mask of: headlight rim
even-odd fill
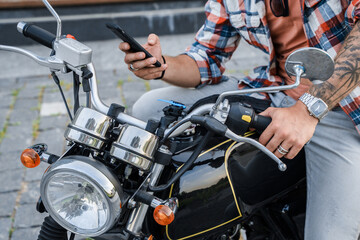
[[[89,157],[79,156],[76,155],[63,158],[50,166],[48,170],[44,174],[41,181],[40,190],[43,203],[48,212],[54,219],[58,223],[67,230],[75,233],[92,237],[101,235],[110,229],[116,222],[120,216],[121,210],[120,206],[124,202],[125,196],[122,190],[122,188],[119,182],[105,165]],[[60,216],[51,205],[47,196],[47,188],[50,181],[53,176],[61,172],[79,175],[84,178],[100,190],[102,197],[106,199],[106,203],[109,208],[109,215],[104,226],[95,232],[89,232],[83,231],[79,232],[78,226],[73,226]],[[101,185],[97,180],[102,179],[108,186]],[[96,172],[98,179],[94,176],[90,176],[91,172]],[[80,166],[84,167],[84,169],[75,169]],[[108,187],[112,185],[112,190]]]

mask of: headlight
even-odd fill
[[[47,170],[42,179],[41,184],[41,195],[44,205],[51,216],[62,226],[66,229],[77,234],[89,236],[98,236],[106,232],[112,227],[119,217],[121,212],[121,203],[125,197],[118,181],[108,169],[102,164],[90,158],[81,156],[72,156],[60,160],[55,163]]]

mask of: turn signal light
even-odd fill
[[[37,167],[40,163],[40,158],[38,154],[35,150],[31,149],[26,149],[22,152],[21,157],[21,161],[24,166],[28,168],[32,168]]]
[[[155,208],[153,216],[156,222],[160,225],[166,226],[173,222],[174,218],[174,214],[172,210],[169,207],[165,205],[160,205]]]

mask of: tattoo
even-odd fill
[[[334,73],[331,78],[322,84],[318,85],[313,85],[310,90],[310,93],[317,97],[318,97],[325,101],[331,109],[355,88],[360,85],[360,40],[359,42],[360,34],[360,22],[358,22],[348,36],[344,43],[335,60],[335,66]]]

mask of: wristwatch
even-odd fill
[[[306,105],[311,116],[312,116],[320,120],[324,117],[325,117],[328,112],[328,106],[322,99],[315,97],[312,95],[308,93],[304,93],[299,99],[301,101]]]

